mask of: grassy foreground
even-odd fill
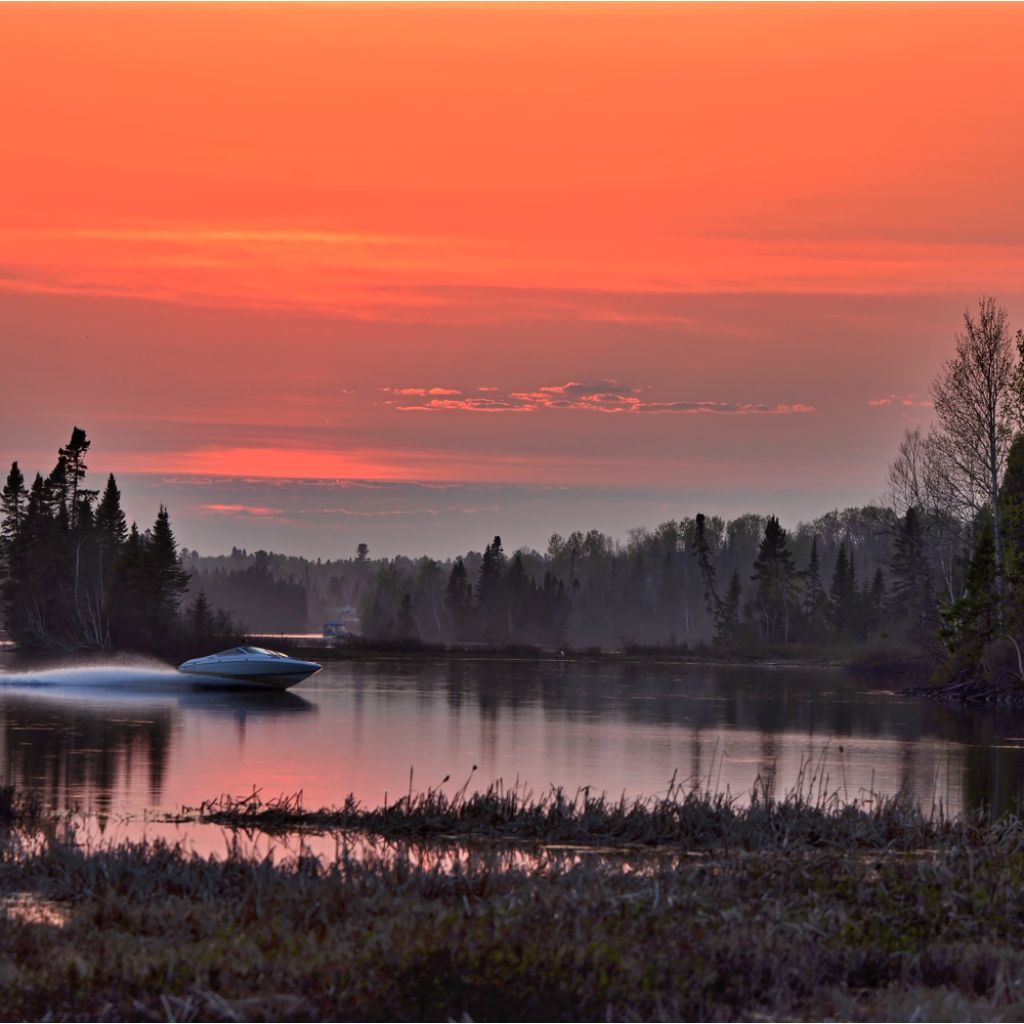
[[[280,865],[236,855],[208,861],[162,843],[126,844],[102,851],[83,850],[32,802],[8,793],[0,807],[0,1014],[4,1019],[203,1020],[341,1020],[1019,1019],[1024,1009],[1024,825],[1018,819],[929,819],[897,799],[864,811],[791,797],[777,802],[764,795],[749,812],[697,795],[678,809],[679,821],[704,812],[703,825],[658,841],[658,854],[580,858],[540,849],[516,866],[494,846],[428,845],[447,854],[435,861],[405,844],[353,855],[340,837],[338,855],[327,862],[308,857]],[[604,842],[620,826],[615,814],[601,827],[593,805],[583,830]]]

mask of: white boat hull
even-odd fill
[[[184,662],[179,667],[179,671],[193,677],[198,684],[221,688],[285,690],[320,671],[322,666],[316,663],[293,658],[256,648],[238,648],[238,653],[226,652]]]

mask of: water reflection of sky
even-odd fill
[[[373,806],[409,790],[430,787],[450,775],[452,789],[471,776],[474,789],[498,779],[541,793],[552,785],[634,795],[663,793],[673,776],[744,797],[756,777],[774,774],[779,792],[806,781],[849,798],[904,789],[927,807],[939,802],[950,811],[987,801],[1002,809],[1018,806],[1024,775],[1024,714],[1003,709],[996,713],[958,711],[872,689],[839,671],[638,664],[461,662],[333,664],[289,694],[242,694],[193,690],[163,667],[0,676],[0,771],[4,780],[40,790],[54,806],[77,806],[107,815],[173,809],[224,794],[245,794],[257,785],[266,796],[302,791],[307,807],[339,802],[350,792]]]

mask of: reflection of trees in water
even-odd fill
[[[150,801],[158,804],[162,790],[171,740],[173,707],[156,704],[138,705],[121,708],[94,706],[72,700],[56,700],[8,695],[0,701],[2,721],[2,760],[4,781],[36,791],[53,807],[73,806],[79,794],[88,793],[93,808],[104,814],[110,810],[116,787],[122,782],[130,786],[140,773],[144,775]]]
[[[964,803],[968,806],[984,806],[996,814],[1007,812],[1021,813],[1024,802],[1024,710],[1012,708],[986,709],[943,709],[948,720],[944,722],[945,729],[956,734],[957,740],[964,744]]]
[[[520,717],[540,712],[547,717],[640,725],[678,726],[689,739],[686,761],[693,779],[707,780],[714,769],[716,740],[708,740],[724,728],[759,733],[755,771],[767,775],[786,752],[783,734],[807,737],[807,754],[830,743],[826,766],[833,786],[844,785],[853,754],[844,748],[848,740],[884,740],[892,780],[926,807],[938,802],[976,806],[983,803],[998,811],[1019,809],[1024,797],[1024,752],[1006,739],[1024,736],[1024,711],[980,712],[946,707],[923,700],[871,693],[862,681],[841,672],[800,668],[767,669],[726,666],[692,666],[636,662],[455,660],[450,661],[352,665],[357,690],[387,703],[415,696],[416,706],[431,707],[441,700],[457,718],[467,710],[482,719],[482,743],[493,746],[502,730]]]
[[[150,805],[160,804],[173,736],[182,712],[218,719],[229,727],[233,723],[238,746],[244,746],[246,723],[253,719],[314,715],[316,706],[294,694],[181,689],[171,692],[100,698],[96,692],[44,688],[37,692],[0,692],[0,779],[38,791],[54,807],[67,807],[86,800],[90,809],[106,814],[112,807],[114,798],[135,787],[141,778]],[[228,729],[217,731],[223,741]]]
[[[777,670],[725,667],[559,661],[540,662],[456,659],[418,664],[414,662],[362,663],[351,665],[353,698],[357,706],[370,692],[385,703],[414,695],[418,706],[430,706],[442,698],[456,713],[469,706],[480,716],[514,715],[538,709],[564,717],[595,717],[656,725],[676,724],[699,729],[725,727],[771,733],[795,732],[826,737],[864,736],[910,739],[925,737],[956,739],[945,726],[941,708],[920,700],[895,700],[864,694],[862,684],[840,672],[797,669]]]

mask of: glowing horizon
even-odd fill
[[[95,466],[143,479],[189,474],[217,479],[176,517],[183,543],[212,543],[211,517],[263,520],[282,550],[300,543],[301,520],[269,495],[276,481],[346,479],[577,489],[580,526],[591,512],[590,488],[617,488],[639,522],[662,515],[666,487],[684,504],[707,494],[805,497],[806,515],[882,493],[886,465],[905,426],[928,423],[928,382],[949,351],[962,309],[993,293],[1018,327],[1024,317],[1024,206],[1018,201],[1024,130],[1017,52],[1024,12],[1014,5],[241,5],[9,5],[0,10],[0,86],[11,100],[0,140],[0,318],[5,356],[0,408],[0,458],[43,469],[74,421],[94,437]],[[526,513],[498,496],[488,524],[514,533]],[[262,495],[236,494],[252,478],[264,481]]]

